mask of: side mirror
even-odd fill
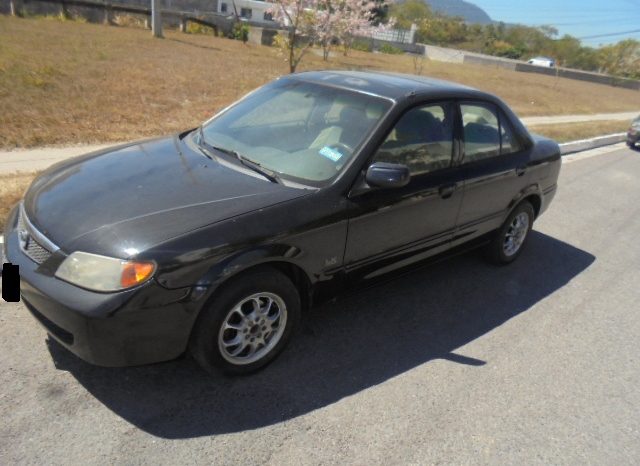
[[[410,173],[409,169],[406,165],[381,162],[375,162],[368,167],[365,178],[366,182],[371,186],[382,188],[399,188],[407,185],[410,180]]]

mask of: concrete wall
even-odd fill
[[[249,37],[248,41],[253,44],[270,46],[274,44],[273,43],[275,37],[279,30],[254,26],[249,26]]]
[[[584,81],[618,87],[622,87],[636,90],[640,90],[640,81],[612,76],[598,73],[594,73],[565,68],[548,68],[531,65],[524,63],[517,63],[515,70],[521,72],[526,72],[543,74]]]
[[[615,77],[609,75],[578,70],[573,69],[556,67],[550,68],[532,65],[522,61],[447,48],[429,45],[423,45],[427,57],[433,60],[454,63],[464,63],[478,65],[499,67],[520,72],[536,73],[601,84],[638,90],[640,90],[640,81],[630,79]]]

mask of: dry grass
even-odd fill
[[[193,126],[255,87],[287,72],[287,64],[276,49],[210,36],[181,34],[175,31],[166,31],[166,40],[154,40],[148,30],[37,19],[0,18],[0,147],[119,141],[172,132]],[[541,115],[622,111],[640,108],[640,92],[544,76],[476,66],[426,62],[423,74],[468,84],[500,95],[521,115]],[[328,68],[385,70],[413,73],[414,65],[411,57],[352,51],[349,57],[337,56],[327,63],[315,54],[310,54],[302,61],[301,70]]]
[[[596,122],[559,124],[551,125],[530,126],[528,129],[532,132],[551,138],[559,142],[564,142],[611,134],[615,133],[626,132],[630,124],[628,121],[600,121]]]
[[[3,228],[8,214],[10,210],[21,198],[24,192],[31,183],[37,174],[38,173],[20,173],[16,174],[12,174],[0,175],[0,233]]]

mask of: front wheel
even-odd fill
[[[528,202],[524,201],[516,207],[503,224],[486,250],[488,259],[495,264],[507,264],[513,262],[520,254],[526,242],[532,227],[535,215],[532,205]]]
[[[190,343],[190,351],[195,360],[207,371],[213,372],[217,369],[230,374],[247,374],[262,368],[270,362],[284,349],[300,319],[300,297],[296,288],[286,276],[277,270],[265,267],[239,276],[214,296],[210,304],[203,310],[196,323]]]

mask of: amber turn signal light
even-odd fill
[[[127,288],[141,284],[149,278],[153,274],[155,267],[153,263],[139,262],[125,262],[123,266],[121,277],[121,285],[123,288]]]

